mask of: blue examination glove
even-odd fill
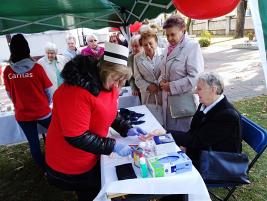
[[[139,127],[133,127],[135,128],[130,128],[127,133],[127,136],[137,136],[135,135],[139,136],[140,134],[145,135],[147,134],[147,132],[143,130]]]
[[[130,155],[132,153],[132,149],[127,145],[122,144],[120,143],[116,143],[113,150],[115,152],[119,155],[124,157]]]

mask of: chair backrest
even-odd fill
[[[241,116],[241,129],[242,139],[253,149],[256,154],[249,164],[248,171],[252,168],[254,164],[265,150],[267,146],[267,131],[255,123],[244,116]],[[225,183],[221,184],[206,184],[208,188],[224,187],[229,191],[223,199],[221,198],[217,195],[212,192],[209,191],[211,195],[218,199],[219,200],[223,201],[227,201],[231,196],[234,192],[239,184]]]
[[[241,129],[242,139],[257,153],[253,160],[251,161],[249,165],[249,169],[251,168],[256,161],[264,151],[266,149],[267,145],[267,131],[252,121],[246,117],[245,116],[241,116]]]

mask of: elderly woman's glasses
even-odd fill
[[[97,40],[95,39],[91,40],[88,41],[92,43],[93,42],[97,42]]]

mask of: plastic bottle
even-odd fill
[[[146,142],[139,142],[139,145],[137,145],[145,151],[146,147]]]
[[[139,144],[139,147],[143,149],[144,151],[145,156],[150,157],[150,156],[154,156],[155,155],[154,152],[154,147],[152,141],[148,141],[144,142],[140,142]]]
[[[141,176],[144,178],[148,177],[148,170],[146,162],[144,157],[141,157],[140,160],[140,164]]]

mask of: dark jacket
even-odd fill
[[[210,148],[215,151],[232,152],[241,152],[241,140],[240,123],[240,115],[235,109],[228,101],[225,96],[220,102],[216,104],[213,108],[204,115],[200,110],[202,104],[200,104],[196,112],[193,117],[191,124],[190,129],[187,133],[183,134],[174,134],[173,136],[177,144],[186,147],[188,156],[191,158],[195,166],[198,167],[199,155],[201,150],[207,150]]]
[[[67,63],[62,71],[61,75],[64,79],[64,83],[75,86],[81,87],[85,89],[94,96],[98,96],[101,90],[106,90],[102,88],[102,84],[100,80],[99,69],[99,65],[97,60],[94,57],[78,55]],[[113,150],[115,144],[115,140],[111,138],[103,138],[93,133],[89,130],[76,137],[64,137],[68,142],[75,147],[83,150],[89,152],[96,154],[110,154]],[[128,121],[126,121],[122,118],[117,115],[117,117],[112,124],[111,127],[121,134],[121,136],[126,137],[129,128],[132,128]]]

